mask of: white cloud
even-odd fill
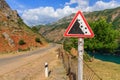
[[[118,1],[113,0],[109,2],[97,1],[93,6],[89,6],[89,0],[70,0],[70,2],[65,3],[65,4],[64,8],[59,8],[55,10],[53,7],[40,7],[38,8],[25,10],[22,15],[22,17],[24,21],[25,22],[29,25],[33,25],[44,24],[53,22],[65,16],[67,16],[73,13],[74,13],[79,10],[86,11],[93,11],[106,9],[110,8],[114,8],[120,6],[120,3],[116,2]],[[77,6],[73,8],[69,6],[73,4],[77,4]]]
[[[120,6],[120,3],[114,0],[113,0],[109,2],[98,1],[95,3],[96,4],[88,8],[92,11],[101,10],[113,8]]]
[[[66,2],[65,4],[67,5],[71,5],[72,4],[77,3],[77,0],[70,0],[70,2]]]
[[[70,8],[69,6],[65,6],[62,10],[61,8],[55,10],[53,7],[41,7],[34,9],[29,9],[24,11],[22,17],[25,23],[27,23],[29,25],[33,25],[44,24],[53,22],[65,16],[69,15],[74,12],[75,14],[75,12],[74,8]]]
[[[77,8],[76,6],[75,9],[79,10],[77,9],[81,10],[85,10],[89,5],[89,0],[70,0],[70,2],[66,2],[65,5],[69,5],[69,6],[73,4],[77,4]]]
[[[71,5],[77,3],[79,7],[80,6],[86,6],[87,5],[88,7],[89,1],[90,0],[70,0],[70,2],[66,2],[65,4],[67,5]]]
[[[29,25],[32,25],[43,24],[53,21],[56,17],[56,16],[54,12],[55,12],[54,9],[55,8],[49,7],[38,7],[40,8],[26,10],[24,11],[22,17],[25,22]]]
[[[120,2],[116,1],[117,0],[112,0],[108,2],[104,2],[101,0],[97,1],[94,5],[90,6],[89,5],[89,1],[91,0],[70,0],[69,4],[67,1],[66,5],[71,5],[76,3],[76,4],[79,6],[75,7],[75,9],[85,11],[93,11],[107,9],[114,8],[120,6]]]

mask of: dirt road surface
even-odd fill
[[[0,57],[0,80],[68,80],[68,76],[67,78],[66,73],[62,63],[57,57],[57,53],[56,50],[58,47],[58,45],[54,44],[50,44],[50,45],[44,48],[38,49],[34,51],[26,53],[26,54],[19,55],[7,57],[5,58]],[[49,71],[50,73],[48,78],[45,78],[45,74],[44,71],[45,67],[44,66],[45,62],[47,62],[49,67]]]

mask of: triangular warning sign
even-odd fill
[[[93,37],[94,37],[94,34],[92,30],[84,17],[80,11],[78,11],[69,25],[64,34],[65,37],[90,37],[88,38]]]

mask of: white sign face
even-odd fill
[[[91,35],[91,34],[88,28],[87,27],[87,26],[83,20],[83,19],[79,14],[78,16],[78,21],[80,30],[81,29],[85,36],[86,35]]]

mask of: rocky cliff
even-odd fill
[[[5,0],[0,0],[0,42],[1,40],[0,45],[0,52],[8,52],[22,50],[30,49],[30,47],[37,47],[37,46],[39,47],[44,45],[45,42],[46,44],[46,42],[42,36],[38,34],[33,32],[23,21],[18,14],[16,10],[12,10],[8,4],[7,4]],[[21,39],[22,40],[26,43],[24,45],[20,45],[19,43]],[[41,40],[42,44],[35,41],[36,38],[39,38]]]

